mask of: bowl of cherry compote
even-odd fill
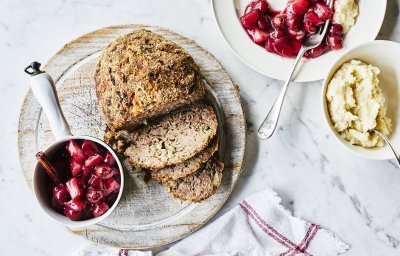
[[[256,0],[249,3],[246,7],[243,14],[240,18],[240,22],[253,42],[263,47],[269,52],[285,57],[295,58],[299,52],[302,44],[305,39],[318,32],[327,20],[332,20],[334,11],[327,5],[326,0],[289,0],[285,8],[281,11],[273,10],[266,0]],[[319,46],[306,52],[304,57],[311,58],[316,58],[329,51],[339,50],[343,48],[343,27],[339,24],[335,24],[331,22],[328,33],[324,42]]]
[[[34,191],[41,207],[48,215],[62,224],[69,226],[82,227],[95,224],[103,219],[113,211],[121,198],[124,182],[122,165],[114,151],[103,142],[97,139],[85,136],[81,139],[75,135],[73,139],[67,139],[52,146],[44,153],[48,163],[54,171],[58,177],[58,181],[54,181],[50,175],[44,170],[44,166],[38,163],[34,175]]]

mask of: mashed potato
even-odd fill
[[[358,14],[358,5],[356,1],[354,0],[335,0],[334,7],[335,11],[333,19],[335,23],[341,24],[343,27],[344,33],[347,33],[349,30],[355,23],[356,18]]]
[[[383,146],[383,141],[377,134],[368,132],[372,129],[376,129],[389,136],[391,130],[391,120],[386,115],[386,109],[384,105],[385,100],[380,87],[378,77],[380,70],[376,67],[369,65],[358,60],[353,60],[344,64],[335,74],[329,84],[326,95],[329,113],[335,129],[344,138],[352,144],[359,145],[365,147],[378,147]]]

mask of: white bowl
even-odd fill
[[[70,136],[56,142],[46,149],[45,154],[50,160],[54,153],[60,148],[65,146],[67,141],[71,139],[81,139],[90,140],[96,142],[104,147],[112,154],[115,159],[119,169],[120,173],[121,180],[119,193],[114,203],[106,213],[101,216],[87,220],[78,221],[74,221],[63,215],[57,212],[51,207],[50,202],[49,196],[47,192],[46,177],[47,175],[39,163],[37,164],[33,174],[33,188],[35,196],[40,207],[49,217],[58,223],[68,227],[81,228],[96,224],[104,219],[111,214],[118,204],[122,195],[124,186],[124,177],[123,168],[121,163],[118,157],[114,151],[107,144],[100,140],[96,138],[88,136]]]
[[[399,102],[400,96],[400,67],[399,63],[400,57],[400,44],[389,41],[373,41],[358,46],[344,53],[341,57],[336,60],[329,70],[323,84],[322,93],[322,107],[324,119],[331,133],[337,140],[343,146],[350,151],[362,157],[370,159],[381,160],[394,159],[393,153],[387,145],[381,148],[376,148],[368,149],[358,146],[352,145],[341,137],[334,129],[331,121],[327,107],[326,94],[327,86],[335,73],[344,63],[353,59],[357,59],[375,66],[381,70],[381,74],[378,76],[386,101],[385,103],[388,110],[387,115],[392,121],[393,132],[389,138],[395,149],[400,149],[400,128],[399,130],[400,114]]]
[[[269,52],[252,42],[241,25],[239,19],[245,7],[251,0],[212,0],[213,13],[220,31],[228,44],[236,55],[247,65],[256,71],[264,75],[281,80],[286,80],[295,59],[285,58]],[[305,61],[301,66],[301,70],[294,79],[295,82],[305,82],[319,80],[324,78],[327,72],[326,67],[332,66],[335,59],[339,57],[343,52],[355,46],[375,39],[379,32],[385,15],[387,0],[359,0],[359,15],[356,23],[349,31],[344,40],[344,46],[343,50],[330,52],[315,59]],[[279,10],[286,6],[287,0],[268,0],[272,7]]]

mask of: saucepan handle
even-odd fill
[[[50,124],[53,134],[58,141],[66,137],[72,136],[69,125],[68,124],[61,109],[56,90],[55,84],[53,80],[49,74],[40,70],[40,63],[34,62],[24,70],[25,72],[31,75],[30,80],[31,90],[45,112]]]

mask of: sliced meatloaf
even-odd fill
[[[164,116],[153,123],[151,123],[132,132],[132,141],[125,151],[125,155],[133,166],[151,170],[158,170],[163,168],[181,163],[192,157],[205,149],[211,140],[215,137],[217,130],[217,118],[213,109],[209,106],[202,103],[198,103]]]
[[[168,180],[163,182],[163,184],[171,195],[179,200],[195,202],[200,202],[208,198],[214,194],[219,186],[221,182],[222,176],[222,172],[224,167],[223,163],[219,161],[217,157],[213,157],[207,162],[203,166],[200,170],[185,177],[174,180]]]
[[[205,87],[198,67],[192,57],[180,46],[153,32],[141,29],[120,37],[108,45],[103,51],[97,64],[94,76],[96,87],[96,92],[100,111],[108,127],[114,131],[123,129],[127,130],[135,128],[148,119],[165,114],[176,108],[198,100],[205,97]]]
[[[125,148],[127,147],[127,141],[126,141],[124,136],[123,136],[126,131],[119,132],[115,132],[111,130],[108,128],[107,127],[104,136],[104,141],[116,152],[121,155],[124,155]]]
[[[210,143],[205,150],[191,158],[182,163],[169,167],[156,171],[151,172],[151,177],[157,180],[161,181],[170,179],[175,180],[188,175],[199,170],[205,162],[207,162],[214,154],[218,149],[218,141],[215,137]]]

